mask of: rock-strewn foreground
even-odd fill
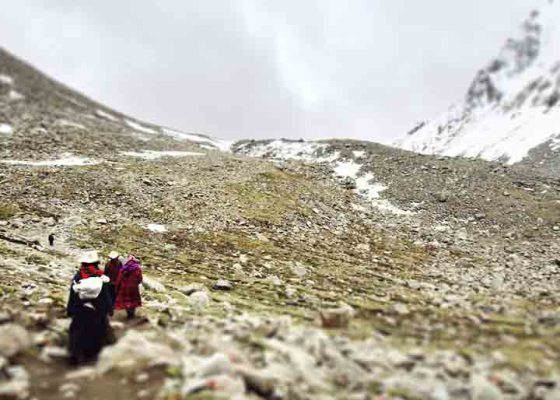
[[[425,156],[362,142],[330,141],[298,160],[285,161],[271,152],[252,151],[263,143],[249,142],[235,145],[233,153],[220,152],[208,143],[174,138],[147,124],[152,133],[134,131],[129,124],[105,130],[105,122],[77,127],[47,123],[37,132],[42,120],[55,120],[49,107],[42,109],[27,95],[17,110],[5,102],[1,121],[16,128],[2,138],[2,159],[27,160],[28,164],[0,164],[0,398],[77,399],[161,398],[166,399],[556,399],[560,398],[560,335],[559,182],[522,170],[489,162]],[[116,345],[105,348],[97,364],[78,369],[67,368],[65,353],[67,321],[64,308],[77,253],[90,248],[137,253],[146,273],[140,318],[129,324],[118,312],[112,322],[119,338]],[[375,200],[355,191],[359,178],[369,174],[386,187]],[[96,162],[37,164],[31,161],[62,158],[61,151]],[[2,72],[26,95],[22,66]],[[151,160],[121,152],[179,151],[183,153],[151,153]],[[83,111],[69,108],[64,119],[81,118]],[[48,248],[45,240],[50,231],[56,234],[56,247]],[[351,177],[347,169],[359,162],[359,171]]]

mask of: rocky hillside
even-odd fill
[[[560,2],[550,0],[542,9],[533,12],[522,25],[518,36],[508,40],[498,56],[479,72],[470,86],[464,99],[434,120],[423,122],[397,141],[396,145],[405,149],[423,153],[456,156],[478,157],[488,160],[498,160],[513,164],[523,161],[532,166],[557,175],[560,159],[558,154],[560,135],[560,26],[557,17],[560,13]]]
[[[535,173],[492,162],[421,155],[361,141],[243,141],[232,146],[231,152],[216,151],[217,140],[176,140],[161,128],[125,117],[60,86],[4,53],[0,66],[4,79],[0,104],[4,125],[0,174],[0,398],[158,399],[554,399],[559,397],[560,273],[560,223],[559,182]],[[120,340],[103,351],[97,363],[76,369],[68,367],[66,349],[68,323],[64,308],[78,253],[93,248],[105,255],[112,250],[136,253],[144,266],[143,303],[138,320],[128,322],[119,312],[110,320]],[[45,239],[53,231],[56,245],[49,248]],[[59,92],[76,101],[58,100]],[[23,95],[14,100],[11,89]]]
[[[51,79],[32,67],[0,48],[0,161],[39,159],[69,159],[69,162],[80,160],[87,162],[86,158],[94,158],[107,153],[117,153],[132,149],[153,150],[189,148],[193,146],[209,149],[225,148],[228,143],[201,135],[185,133],[139,121],[103,106]]]

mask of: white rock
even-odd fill
[[[10,358],[27,349],[33,343],[30,335],[26,329],[19,325],[11,323],[0,326],[0,355]]]
[[[472,400],[502,400],[503,396],[498,387],[490,382],[484,377],[479,375],[475,375],[472,379],[471,385],[472,391]]]
[[[278,286],[282,285],[282,280],[275,275],[272,275],[267,278],[270,283],[275,286]]]
[[[391,307],[392,311],[400,315],[406,315],[410,312],[408,308],[405,304],[401,303],[396,303]]]
[[[72,382],[69,382],[64,384],[59,387],[59,391],[63,396],[65,398],[72,398],[76,397],[77,394],[81,387],[77,384]]]
[[[228,281],[223,279],[219,279],[214,285],[214,289],[219,290],[231,290],[234,288],[233,287],[232,283]]]
[[[354,311],[352,307],[345,304],[340,307],[336,308],[321,310],[320,315],[322,326],[325,328],[340,328],[347,327],[351,319],[354,315]]]
[[[138,383],[144,383],[148,381],[149,379],[149,374],[144,372],[145,373],[140,373],[140,374],[136,376],[135,381]]]
[[[360,252],[369,252],[370,250],[370,245],[367,243],[361,243],[356,246],[356,250]]]
[[[199,283],[191,283],[191,284],[184,286],[180,288],[179,289],[180,292],[188,296],[189,296],[196,292],[203,291],[205,290],[205,286]]]
[[[161,365],[166,366],[178,363],[178,357],[176,352],[167,345],[162,343],[157,342],[154,338],[134,330],[129,330],[115,345],[104,348],[99,357],[97,368],[98,372],[102,374],[111,370],[132,371],[139,370],[148,367]]]
[[[193,293],[187,298],[189,299],[189,303],[196,309],[202,309],[206,307],[207,307],[210,302],[210,298],[206,291],[198,291]]]
[[[38,304],[45,305],[52,305],[54,302],[55,301],[51,298],[50,298],[46,297],[48,298],[43,298],[38,301]]]
[[[292,264],[291,269],[292,271],[297,277],[302,278],[307,275],[308,272],[305,266],[299,262],[296,262]]]
[[[63,347],[51,346],[47,346],[43,348],[39,357],[42,361],[46,362],[50,362],[54,359],[63,359],[68,357],[69,355],[67,349]]]
[[[164,285],[155,279],[144,275],[142,284],[145,289],[146,287],[146,290],[153,291],[157,293],[161,293],[166,292],[166,289]]]
[[[203,360],[199,368],[198,372],[199,376],[204,377],[215,376],[213,375],[229,374],[232,372],[233,368],[230,360],[228,356],[223,353],[216,353],[211,356]]]
[[[90,380],[94,379],[97,375],[97,371],[95,367],[82,367],[76,370],[73,370],[65,374],[65,379],[68,380]]]
[[[288,298],[292,298],[297,292],[297,291],[294,287],[290,286],[287,286],[285,290],[285,294]]]
[[[0,383],[0,398],[5,399],[27,399],[29,395],[29,377],[27,372],[24,367],[20,366],[14,366],[6,369],[7,375],[11,379],[7,382]]]

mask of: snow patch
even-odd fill
[[[279,139],[268,143],[256,145],[247,144],[240,148],[238,151],[247,155],[255,157],[265,157],[277,160],[296,160],[313,163],[332,162],[336,161],[340,157],[338,152],[327,154],[326,151],[328,145],[323,143],[311,142],[291,141]]]
[[[184,151],[161,151],[145,150],[141,152],[121,152],[122,155],[134,157],[141,158],[148,160],[152,160],[164,157],[177,157],[200,156],[204,156],[205,153],[192,152]]]
[[[560,136],[557,136],[551,140],[550,146],[551,150],[556,151],[560,150]]]
[[[265,142],[256,144],[252,143],[248,143],[239,147],[236,151],[240,153],[255,157],[264,157],[272,159],[274,161],[297,160],[309,163],[328,163],[332,165],[333,171],[335,176],[343,180],[351,179],[356,185],[356,193],[361,197],[366,199],[373,206],[384,212],[389,212],[398,215],[411,215],[413,212],[403,210],[397,207],[385,199],[380,199],[380,194],[388,188],[379,182],[375,182],[373,173],[360,173],[363,165],[353,160],[340,160],[340,152],[327,152],[329,145],[325,143],[315,142],[293,141],[279,139],[269,142]],[[358,158],[365,156],[365,151],[354,151],[354,156]]]
[[[0,134],[4,134],[8,135],[13,133],[13,128],[10,124],[4,123],[0,123]]]
[[[11,89],[8,94],[8,96],[9,100],[14,101],[18,101],[24,99],[25,96],[19,92],[13,89]]]
[[[370,200],[378,199],[381,192],[387,189],[387,187],[380,183],[372,182],[374,178],[373,174],[367,172],[364,176],[359,177],[355,180],[356,186],[356,191],[361,195],[366,198]]]
[[[77,157],[67,153],[61,158],[57,159],[36,161],[26,160],[0,160],[0,163],[14,165],[39,166],[82,166],[95,165],[101,163],[100,161],[92,160],[88,158],[81,157]]]
[[[146,229],[156,233],[162,233],[167,232],[167,229],[165,225],[153,223],[150,223],[146,225]]]
[[[202,143],[202,147],[211,149],[216,148],[222,151],[228,152],[231,148],[232,142],[224,140],[213,138],[198,134],[192,133],[187,133],[175,130],[168,128],[162,128],[163,133],[174,138],[178,140],[185,141],[189,141],[197,143]]]
[[[14,81],[12,77],[5,74],[0,74],[0,83],[7,85],[12,85]]]
[[[84,130],[87,128],[83,125],[72,121],[62,119],[57,121],[58,125],[66,127],[71,127]]]
[[[334,168],[334,171],[336,175],[342,178],[350,178],[355,179],[362,166],[358,164],[353,161],[339,161]]]
[[[125,122],[128,126],[138,131],[151,134],[156,134],[159,133],[155,130],[142,125],[134,121],[127,119],[126,118]]]
[[[357,158],[363,158],[365,156],[366,152],[364,151],[354,151],[352,152],[354,157]]]
[[[117,118],[111,114],[104,111],[100,109],[97,109],[95,112],[97,116],[107,119],[114,122],[118,122],[119,121],[118,118]]]
[[[370,201],[372,205],[381,211],[390,213],[401,216],[414,214],[413,212],[401,209],[393,204],[388,199],[380,199],[381,193],[387,189],[387,186],[374,181],[374,175],[371,173],[367,173],[355,179],[356,187],[356,193]]]

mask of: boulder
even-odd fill
[[[217,290],[223,290],[228,291],[233,289],[233,284],[227,280],[223,279],[218,279],[213,286],[214,289]]]
[[[478,376],[473,376],[471,384],[472,398],[474,400],[502,400],[503,396],[501,392],[497,386],[484,377],[477,375]]]
[[[354,311],[352,307],[348,305],[344,305],[340,307],[322,310],[320,311],[320,315],[321,323],[323,328],[342,328],[347,327],[354,314]]]
[[[162,293],[166,291],[165,286],[161,283],[155,279],[150,277],[145,276],[144,275],[142,284],[143,286],[146,290],[151,291],[158,293]]]
[[[292,272],[299,278],[302,278],[307,275],[308,272],[306,268],[303,264],[299,262],[295,262],[291,267]]]
[[[23,366],[14,366],[6,369],[6,371],[9,381],[0,383],[0,399],[27,399],[29,396],[29,377],[27,372]]]
[[[269,283],[275,286],[279,286],[282,285],[282,280],[275,275],[269,275],[267,279]]]
[[[203,291],[205,290],[205,286],[199,283],[191,283],[191,284],[184,286],[180,288],[179,289],[180,292],[190,297],[193,293]]]
[[[157,341],[152,337],[134,330],[129,330],[115,345],[104,348],[99,357],[97,365],[97,369],[99,373],[103,374],[112,370],[126,371],[135,371],[154,366],[169,366],[178,363],[178,354],[169,346],[163,343]]]
[[[210,302],[210,298],[207,292],[205,291],[197,291],[193,293],[187,298],[189,299],[189,303],[196,309],[202,309],[206,307],[207,307]]]
[[[31,336],[25,328],[19,325],[11,323],[0,326],[0,355],[10,358],[25,350],[32,345],[32,341]]]
[[[240,374],[243,378],[246,387],[248,391],[256,393],[259,396],[263,398],[270,398],[274,394],[276,385],[278,384],[278,379],[274,376],[265,372],[252,369],[253,368],[240,368],[239,371]]]

